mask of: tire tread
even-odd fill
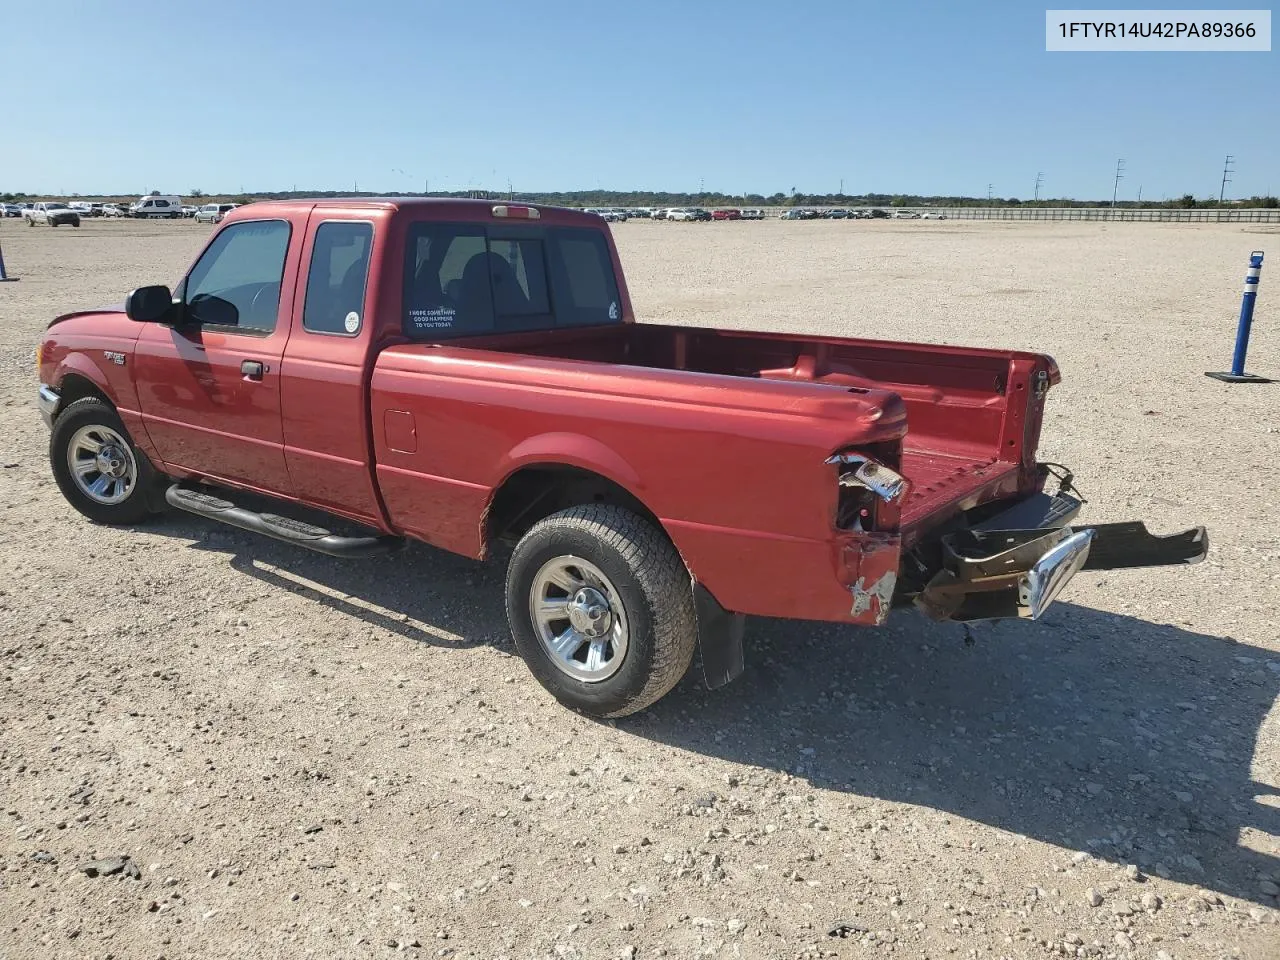
[[[644,685],[620,705],[599,715],[610,718],[626,716],[651,705],[671,690],[689,669],[697,642],[697,627],[690,576],[683,561],[664,532],[648,520],[625,508],[609,504],[584,504],[562,510],[540,521],[526,535],[559,529],[586,535],[615,550],[628,566],[647,600],[652,617],[651,631],[653,637],[650,667]]]

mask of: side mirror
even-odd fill
[[[164,322],[172,316],[173,306],[172,294],[168,286],[154,285],[135,289],[128,295],[125,305],[126,314],[131,319],[138,322]]]

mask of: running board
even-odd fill
[[[170,506],[209,519],[331,556],[347,559],[359,559],[389,553],[401,548],[405,542],[402,538],[390,536],[345,537],[336,535],[324,528],[290,518],[248,510],[201,490],[175,484],[166,489],[165,500]]]

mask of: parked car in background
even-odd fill
[[[91,206],[88,202],[74,201],[67,204],[68,208],[74,210],[83,218],[88,218],[93,216]]]
[[[788,209],[782,214],[780,219],[787,220],[804,220],[816,218],[818,212],[811,210],[797,207]]]
[[[843,208],[835,208],[824,211],[823,217],[827,219],[847,219],[850,215],[848,210]]]
[[[921,214],[915,211],[903,210],[896,210],[892,215],[892,219],[921,219]]]
[[[746,220],[763,220],[765,216],[764,210],[757,208],[752,208],[750,209],[744,209],[740,211],[741,219]]]
[[[141,197],[130,207],[130,212],[135,218],[152,219],[177,219],[182,217],[182,203],[180,197],[173,195],[154,195]]]
[[[718,209],[711,212],[711,218],[718,221],[737,220],[743,219],[741,213],[738,209]]]
[[[885,210],[876,208],[866,211],[865,216],[866,219],[882,219],[889,218],[889,214]]]
[[[665,219],[669,221],[687,221],[692,220],[691,211],[681,208],[671,208],[667,210]]]
[[[921,214],[920,218],[926,220],[947,220],[947,214],[940,212],[925,212]]]
[[[183,218],[193,218],[199,208],[194,205],[183,205],[181,208],[181,213]]]
[[[102,216],[110,218],[120,218],[126,215],[125,211],[118,205],[114,203],[106,203],[102,205]]]
[[[700,208],[693,208],[689,213],[688,219],[692,221],[704,222],[708,222],[712,220],[712,214],[707,210]]]
[[[226,214],[237,208],[238,204],[230,203],[212,203],[201,206],[194,215],[194,219],[198,222],[209,223],[220,223]]]
[[[81,218],[79,213],[64,203],[58,202],[37,202],[25,211],[24,215],[28,226],[34,226],[38,223],[46,223],[52,227],[68,224],[77,228],[81,225]]]
[[[656,208],[651,211],[650,216],[652,220],[668,220],[669,210],[662,208]]]
[[[4,203],[0,209],[0,214],[7,218],[21,218],[23,214],[23,209],[20,205],[12,203]]]

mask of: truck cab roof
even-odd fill
[[[315,208],[387,210],[408,213],[414,219],[454,219],[473,220],[508,219],[512,222],[531,220],[563,226],[600,226],[605,221],[597,214],[568,208],[515,201],[460,198],[389,197],[323,197],[285,200],[260,201],[238,207],[236,219],[252,219],[253,212],[266,208],[299,212]]]

